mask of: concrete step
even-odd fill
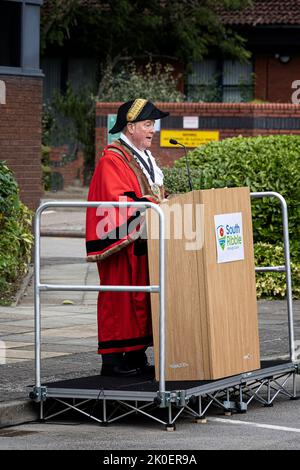
[[[12,400],[0,402],[0,428],[17,425],[28,422],[35,421],[39,418],[39,408],[38,404],[29,399],[16,399]]]

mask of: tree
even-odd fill
[[[231,29],[223,25],[218,14],[218,8],[236,9],[241,8],[249,4],[249,0],[112,0],[103,1],[91,0],[89,4],[82,0],[46,0],[42,9],[41,32],[41,41],[43,50],[50,45],[67,45],[70,38],[75,49],[84,51],[90,55],[98,56],[101,62],[107,57],[113,57],[127,55],[134,59],[138,56],[163,56],[180,59],[184,63],[188,63],[194,60],[200,61],[210,50],[214,49],[227,56],[245,60],[249,58],[250,54],[245,48],[245,40]]]
[[[40,34],[41,48],[42,52],[48,47],[53,44],[62,46],[66,40],[70,38],[70,28],[76,25],[76,18],[78,14],[78,9],[81,3],[77,0],[67,0],[63,1],[59,0],[46,0],[42,6],[41,15],[41,29]]]
[[[245,42],[239,35],[222,24],[217,12],[219,8],[241,8],[249,3],[249,0],[92,0],[45,0],[42,8],[41,25],[41,41],[42,53],[54,47],[64,47],[66,54],[70,51],[82,56],[96,57],[102,65],[101,80],[98,80],[98,99],[118,99],[124,101],[131,98],[127,93],[137,96],[144,91],[144,96],[153,100],[164,100],[168,97],[175,101],[182,100],[182,95],[175,89],[174,78],[153,66],[161,61],[164,65],[178,59],[184,64],[200,60],[213,50],[233,58],[244,60],[249,59],[249,53],[245,48]],[[69,119],[76,141],[83,145],[85,156],[85,174],[88,179],[94,160],[94,101],[91,94],[81,90],[77,93],[69,87],[63,95],[56,98],[55,111]],[[142,75],[137,68],[132,69],[133,62],[145,65]],[[150,71],[149,63],[153,64]]]

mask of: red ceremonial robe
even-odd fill
[[[86,237],[87,261],[97,261],[101,285],[149,285],[147,249],[146,240],[136,239],[132,236],[139,232],[141,219],[136,208],[88,208],[86,220]],[[150,301],[150,294],[143,292],[99,292],[98,299],[98,353],[103,354],[132,351],[142,349],[152,344],[152,331]],[[121,196],[122,201],[147,201],[159,203],[163,196],[163,187],[159,196],[153,194],[146,178],[139,165],[129,151],[117,141],[105,148],[96,168],[90,185],[88,197],[88,201],[119,201]]]

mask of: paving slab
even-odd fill
[[[25,349],[19,350],[11,348],[6,351],[6,358],[12,359],[16,358],[17,359],[34,360],[34,350],[30,351],[31,350],[23,350]],[[62,356],[70,353],[65,351],[63,352],[49,352],[43,350],[41,353],[41,357],[44,358]]]

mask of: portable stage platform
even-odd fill
[[[103,377],[99,375],[55,382],[44,384],[41,388],[41,406],[44,400],[48,400],[49,406],[45,409],[41,408],[41,419],[48,420],[68,411],[75,410],[85,416],[103,425],[107,425],[130,415],[138,413],[152,419],[165,426],[167,430],[174,430],[177,419],[182,415],[186,415],[192,418],[196,422],[205,422],[207,413],[212,406],[216,406],[226,413],[237,412],[246,412],[251,402],[256,401],[265,406],[273,406],[274,400],[280,395],[296,400],[296,374],[298,370],[294,363],[287,361],[265,361],[261,363],[261,369],[215,381],[194,381],[166,382],[165,403],[162,402],[159,392],[159,385],[154,378],[144,375],[133,378],[125,378]],[[286,386],[290,377],[292,381],[292,392],[288,390]]]
[[[204,381],[165,381],[164,278],[164,226],[163,213],[157,205],[151,203],[81,202],[46,202],[37,209],[35,224],[35,347],[36,382],[28,396],[40,404],[40,419],[45,421],[73,410],[103,425],[107,425],[123,418],[137,413],[164,425],[167,430],[174,430],[176,422],[180,416],[187,415],[197,422],[205,422],[207,413],[212,406],[216,406],[226,413],[235,412],[246,412],[250,404],[255,401],[266,407],[272,406],[278,395],[297,400],[296,375],[300,373],[299,364],[296,360],[295,355],[290,262],[287,209],[285,199],[279,194],[273,192],[251,193],[251,198],[276,197],[281,201],[285,259],[285,266],[256,268],[256,271],[268,272],[273,271],[286,272],[288,322],[289,330],[289,360],[263,360],[259,369],[220,379]],[[41,348],[40,293],[44,290],[60,291],[66,290],[122,291],[126,290],[137,291],[156,292],[160,295],[159,381],[149,375],[128,378],[92,376],[41,384]],[[40,283],[40,218],[42,211],[51,207],[98,207],[98,205],[127,207],[132,206],[140,208],[150,207],[158,212],[160,223],[160,269],[158,286],[86,286],[48,285]]]

